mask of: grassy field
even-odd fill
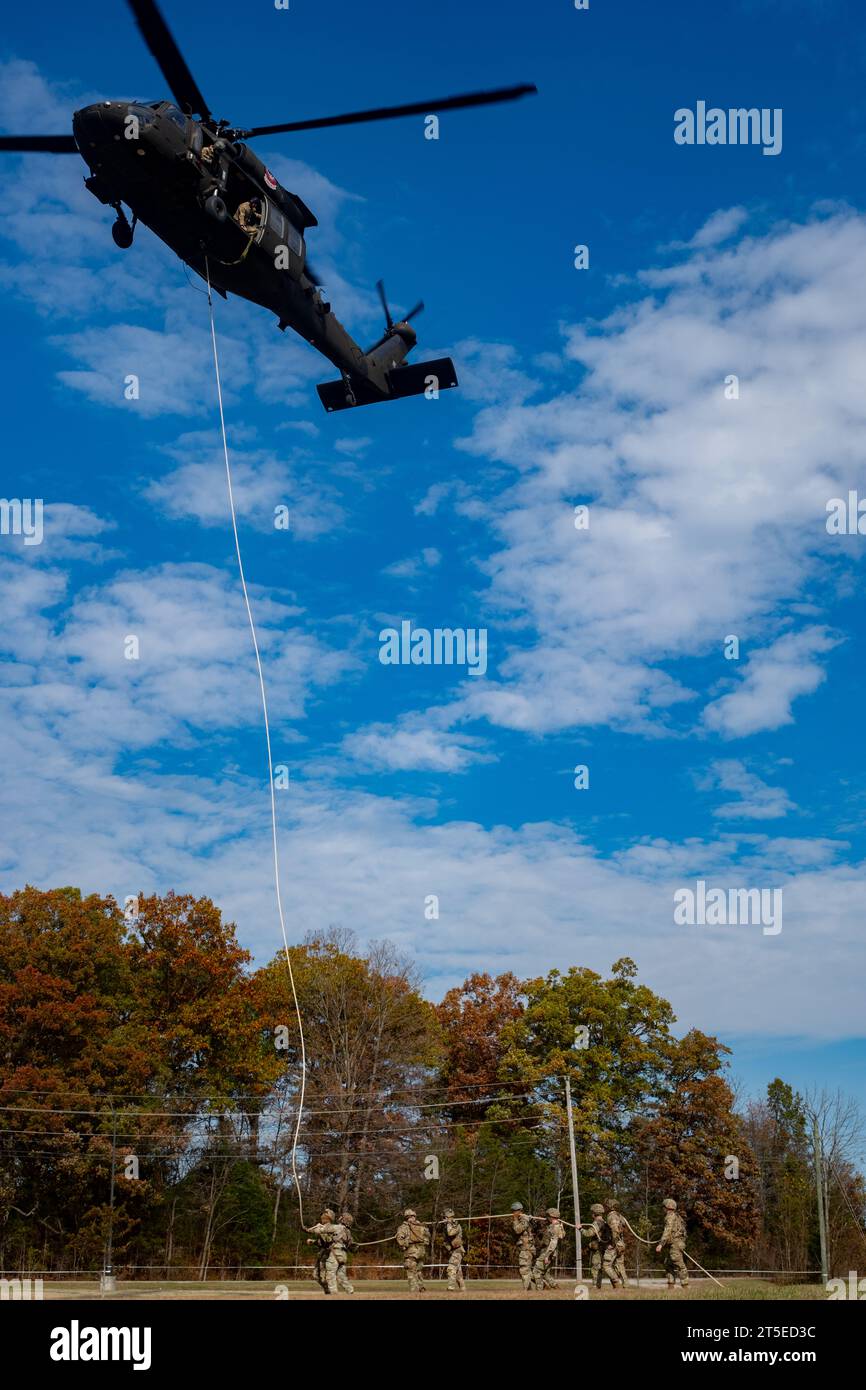
[[[273,1301],[287,1296],[289,1300],[321,1299],[326,1296],[310,1281],[295,1281],[279,1284],[268,1281],[218,1281],[202,1282],[119,1281],[116,1293],[102,1296],[96,1283],[82,1281],[45,1281],[44,1300],[103,1300],[107,1301],[176,1300],[184,1301],[219,1300]],[[661,1300],[683,1301],[766,1300],[822,1300],[827,1298],[826,1290],[819,1284],[781,1285],[762,1280],[726,1279],[722,1289],[706,1280],[692,1281],[686,1290],[678,1289],[670,1293],[661,1282],[620,1291],[589,1289],[589,1301],[634,1301]],[[464,1300],[501,1300],[524,1299],[555,1301],[576,1299],[574,1282],[564,1282],[555,1290],[525,1293],[517,1280],[471,1281],[464,1294],[449,1293],[442,1282],[430,1281],[426,1294],[410,1294],[404,1280],[357,1281],[354,1295],[336,1295],[345,1300],[433,1299]]]

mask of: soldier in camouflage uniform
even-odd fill
[[[331,1239],[326,1255],[324,1269],[327,1291],[330,1295],[340,1292],[353,1293],[354,1289],[347,1275],[348,1250],[352,1243],[351,1227],[354,1219],[350,1213],[345,1212],[341,1215],[339,1223],[332,1223],[330,1229],[325,1228]]]
[[[512,1222],[512,1230],[517,1239],[516,1247],[518,1268],[524,1289],[529,1292],[533,1287],[533,1277],[532,1273],[536,1250],[532,1228],[532,1218],[525,1213],[521,1202],[514,1202],[511,1207],[513,1213]]]
[[[548,1270],[555,1257],[559,1243],[565,1236],[565,1229],[560,1219],[559,1210],[550,1207],[546,1213],[546,1228],[541,1235],[542,1245],[532,1270],[535,1287],[539,1291],[546,1287],[555,1288],[559,1285],[548,1274]]]
[[[318,1244],[314,1268],[314,1278],[326,1294],[329,1292],[325,1267],[334,1233],[335,1212],[329,1208],[325,1208],[321,1214],[319,1222],[309,1229],[316,1240],[308,1239],[307,1244]]]
[[[590,1273],[591,1281],[598,1288],[602,1288],[602,1253],[609,1243],[610,1234],[604,1218],[604,1208],[602,1204],[596,1203],[590,1208],[594,1220],[590,1223],[581,1223],[581,1228],[591,1233],[586,1237],[590,1254]]]
[[[684,1289],[688,1284],[688,1272],[685,1264],[684,1253],[686,1234],[686,1224],[682,1216],[678,1213],[676,1200],[667,1197],[662,1204],[665,1209],[665,1223],[661,1239],[656,1248],[656,1253],[664,1253],[668,1289],[675,1288],[677,1277]]]
[[[626,1246],[625,1237],[626,1226],[625,1220],[618,1210],[618,1203],[612,1199],[608,1199],[606,1218],[611,1235],[612,1256],[611,1261],[613,1272],[623,1288],[627,1286],[627,1277],[624,1258]]]
[[[411,1292],[424,1292],[425,1286],[420,1271],[420,1267],[430,1240],[430,1230],[419,1221],[413,1209],[405,1209],[404,1220],[398,1228],[396,1234],[396,1242],[404,1253],[404,1263]]]
[[[448,1280],[447,1287],[449,1291],[463,1291],[465,1287],[462,1265],[464,1246],[462,1227],[455,1219],[455,1214],[452,1208],[445,1208],[444,1212],[445,1224],[445,1240],[450,1252],[447,1266],[448,1272]]]

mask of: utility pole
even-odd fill
[[[111,1102],[112,1120],[112,1138],[109,1221],[104,1269],[101,1280],[101,1292],[106,1293],[111,1293],[115,1291],[116,1285],[113,1268],[113,1235],[115,1192],[116,1145],[117,1133],[117,1117],[112,1098]]]
[[[576,1273],[577,1281],[581,1282],[583,1278],[582,1251],[579,1198],[575,1143],[570,1078],[566,1074],[565,1083],[566,1101],[574,1205],[576,1250]]]
[[[813,1117],[812,1131],[813,1135],[813,1151],[818,1209],[820,1250],[822,1281],[826,1287],[829,1277],[827,1251],[827,1236],[824,1181],[823,1176],[823,1161],[821,1139],[818,1127],[817,1118]]]

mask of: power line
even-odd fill
[[[188,1094],[192,1100],[229,1105],[236,1099],[266,1099],[273,1094],[276,1082],[266,1091],[246,1092],[233,1092],[209,1097],[200,1090],[179,1091],[171,1088],[158,1092],[103,1091],[86,1086],[79,1088],[65,1086],[61,1087],[23,1088],[0,1082],[0,1097],[8,1093],[34,1095],[57,1095],[61,1090],[72,1096],[79,1094],[94,1098],[103,1097],[108,1100],[131,1099],[146,1099]],[[541,1085],[542,1081],[531,1083],[522,1078],[511,1080],[500,1080],[471,1083],[460,1083],[460,1090],[513,1086]],[[402,1083],[395,1093],[410,1092],[414,1087],[422,1090],[447,1091],[447,1083],[424,1079],[412,1084]],[[343,1089],[317,1091],[319,1097],[344,1097],[347,1091]],[[451,1097],[436,1104],[451,1105],[468,1104],[472,1101]],[[555,1080],[561,1074],[552,1073],[541,1080]]]
[[[147,1160],[158,1159],[175,1160],[189,1158],[199,1154],[204,1158],[253,1163],[265,1166],[278,1165],[282,1156],[278,1154],[246,1153],[222,1153],[213,1151],[206,1146],[194,1146],[182,1151],[152,1151],[131,1155]],[[353,1150],[336,1148],[313,1151],[300,1144],[308,1159],[327,1159],[336,1160],[344,1157],[374,1159],[412,1158],[417,1151],[409,1148],[374,1151],[366,1149]],[[49,1150],[20,1150],[6,1151],[2,1157],[28,1159],[33,1157],[64,1158],[74,1158],[80,1161],[109,1162],[109,1154],[79,1152],[72,1154]],[[440,1157],[453,1157],[453,1151],[447,1149],[435,1150],[426,1142],[423,1146],[425,1154],[433,1154]]]
[[[370,1135],[374,1137],[389,1137],[393,1135],[422,1133],[433,1128],[438,1132],[466,1128],[465,1122],[432,1120],[409,1125],[375,1129],[359,1128],[339,1131],[336,1137],[346,1138],[356,1135]],[[6,1134],[22,1136],[33,1135],[55,1136],[59,1139],[90,1139],[107,1137],[103,1131],[89,1131],[38,1129],[15,1127],[0,1127],[0,1139]],[[527,1117],[514,1116],[501,1119],[484,1121],[485,1126],[498,1127],[508,1125],[523,1125],[534,1130],[541,1127],[537,1124],[527,1125]],[[148,1136],[129,1131],[120,1131],[117,1137],[134,1139]],[[323,1130],[314,1131],[314,1137],[321,1139],[326,1136]]]
[[[357,1114],[368,1115],[374,1111],[385,1110],[391,1106],[415,1110],[444,1109],[525,1099],[533,1100],[533,1092],[527,1092],[516,1096],[506,1096],[490,1095],[458,1102],[453,1101],[421,1102],[386,1100],[378,1103],[355,1107],[340,1111],[330,1108],[315,1109],[305,1108],[306,1116],[325,1116],[336,1117]],[[183,1111],[143,1109],[139,1110],[122,1108],[121,1113],[144,1118],[178,1118],[194,1120],[198,1117],[202,1120],[236,1117],[260,1119],[276,1106],[276,1102],[271,1106],[259,1110],[247,1111],[229,1107],[204,1113],[199,1110]],[[78,1108],[53,1108],[41,1106],[26,1107],[18,1105],[12,1106],[0,1106],[0,1113],[77,1115],[95,1117],[113,1113],[110,1109]]]
[[[846,1188],[839,1178],[835,1163],[828,1159],[828,1165],[839,1188],[842,1193],[843,1197],[860,1236],[866,1241],[866,1230],[864,1230],[851,1202],[849,1194]]]

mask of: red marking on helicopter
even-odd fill
[[[276,179],[267,168],[265,169],[264,176],[264,180],[267,186],[273,190],[277,189],[279,185]]]

